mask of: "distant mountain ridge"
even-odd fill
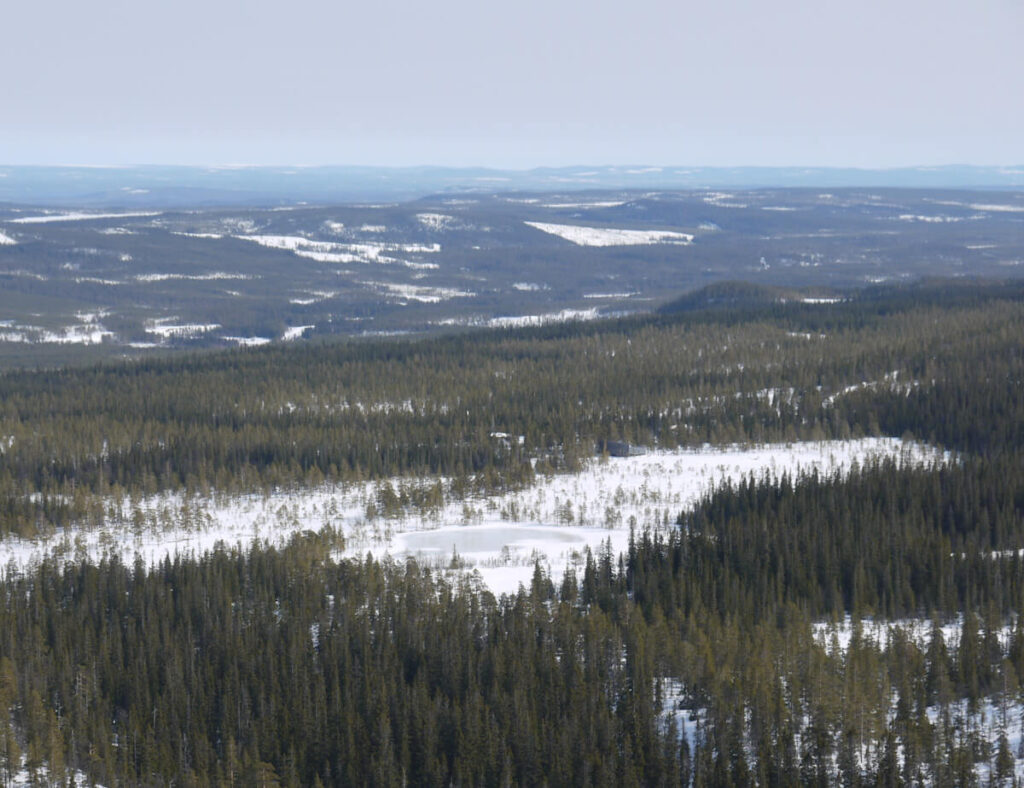
[[[783,187],[832,188],[907,188],[1024,189],[1024,165],[1003,167],[963,165],[882,169],[795,167],[582,166],[512,170],[480,168],[346,166],[85,166],[0,166],[0,201],[24,204],[106,207],[258,206],[365,201],[404,201],[429,195],[486,192],[543,192],[588,189],[741,189]]]

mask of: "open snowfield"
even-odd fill
[[[132,218],[139,217],[149,217],[161,215],[161,212],[154,211],[109,213],[76,212],[54,213],[34,216],[22,217],[5,220],[11,223],[18,224],[36,224],[60,222],[97,220],[102,219]]]
[[[389,264],[401,264],[406,261],[387,255],[383,253],[437,253],[441,251],[441,244],[401,243],[345,243],[309,239],[303,236],[263,235],[248,234],[233,236],[238,239],[253,242],[265,247],[293,252],[297,256],[309,258],[321,262],[340,263]]]
[[[525,224],[546,233],[558,236],[580,246],[610,246],[647,245],[664,243],[682,245],[690,244],[695,236],[691,234],[673,231],[641,230],[590,227],[525,221]]]
[[[393,479],[387,482],[332,485],[266,495],[190,497],[175,493],[110,503],[105,521],[92,527],[73,528],[38,541],[8,539],[0,542],[0,567],[21,572],[48,555],[67,559],[116,553],[125,563],[140,558],[150,564],[175,554],[202,554],[220,544],[245,546],[255,540],[279,545],[296,532],[333,527],[345,536],[347,555],[404,558],[411,556],[442,569],[455,563],[468,571],[478,571],[483,582],[496,594],[517,591],[520,583],[529,584],[535,560],[542,563],[557,584],[567,567],[581,565],[587,547],[596,552],[608,541],[615,555],[627,549],[631,528],[670,528],[681,510],[690,507],[716,486],[750,476],[840,472],[874,457],[898,457],[907,463],[947,462],[948,456],[930,447],[886,438],[872,438],[846,442],[821,442],[654,452],[626,458],[592,459],[579,474],[540,476],[531,488],[514,492],[446,500],[435,509],[397,509],[384,516],[380,503],[382,491],[433,487],[438,479]]]

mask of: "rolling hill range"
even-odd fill
[[[59,363],[182,348],[252,345],[312,337],[423,333],[472,326],[506,327],[651,311],[671,298],[714,282],[739,279],[771,286],[810,288],[804,297],[830,298],[843,289],[930,277],[1015,277],[1024,262],[1024,194],[1012,191],[874,189],[653,190],[593,190],[440,194],[404,202],[256,207],[161,208],[124,202],[120,206],[43,208],[24,204],[0,204],[0,363],[12,365]]]

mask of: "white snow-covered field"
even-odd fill
[[[592,458],[578,474],[541,476],[530,489],[450,500],[433,510],[405,509],[383,514],[381,492],[430,487],[444,481],[435,479],[393,479],[388,482],[328,485],[264,495],[187,497],[181,494],[165,494],[144,499],[110,502],[104,524],[90,528],[74,528],[34,542],[8,538],[0,543],[0,568],[18,572],[48,555],[69,558],[117,553],[128,564],[138,557],[151,564],[173,554],[202,554],[220,543],[246,546],[255,539],[277,545],[297,532],[332,526],[345,536],[347,555],[404,558],[412,556],[434,567],[448,568],[455,553],[464,571],[478,571],[482,580],[495,594],[513,592],[530,581],[535,561],[539,561],[557,584],[567,567],[581,566],[587,548],[596,553],[607,542],[616,556],[627,548],[631,528],[670,528],[679,514],[716,486],[754,474],[777,476],[810,472],[840,472],[875,457],[899,457],[906,463],[946,462],[944,453],[920,444],[877,438],[845,442],[819,442],[655,452],[626,458]]]
[[[1024,212],[1024,206],[1020,205],[996,204],[982,204],[972,203],[969,207],[975,210],[994,212]]]
[[[0,231],[0,245],[16,245],[18,242],[12,237]]]
[[[321,262],[339,263],[392,264],[404,264],[402,259],[389,256],[384,253],[406,253],[410,254],[435,253],[442,251],[440,244],[398,243],[349,243],[316,240],[300,236],[246,234],[233,236],[238,239],[256,243],[269,248],[291,251],[296,255]]]
[[[168,318],[149,321],[145,328],[145,332],[166,339],[174,337],[179,338],[192,337],[215,330],[221,327],[219,323],[201,324],[175,324],[171,322],[177,318]]]
[[[5,220],[11,223],[22,224],[32,224],[91,220],[158,216],[162,212],[143,212],[99,213],[75,212],[55,213]]]
[[[603,228],[556,224],[526,221],[525,224],[546,233],[558,236],[577,245],[599,247],[612,246],[666,244],[687,245],[693,241],[694,235],[673,231],[645,230],[634,230],[611,228]]]
[[[704,198],[704,202],[718,207],[735,208],[747,208],[748,206],[743,203],[728,202],[736,196],[734,194],[722,192],[708,192]]]
[[[260,277],[239,273],[215,272],[203,274],[152,273],[135,275],[133,278],[137,281],[145,283],[177,280],[200,281],[233,280],[252,280]]]
[[[457,226],[458,222],[453,216],[435,213],[420,213],[415,216],[421,225],[428,229],[436,231],[442,231],[452,229]]]
[[[980,218],[982,217],[970,217],[943,215],[928,215],[900,214],[897,218],[901,221],[933,223],[945,223],[958,222],[962,221],[966,218],[969,219]]]
[[[614,200],[610,201],[571,202],[546,203],[541,207],[556,209],[575,209],[596,208],[617,207],[625,204],[625,200]]]
[[[75,316],[79,322],[56,330],[49,330],[38,326],[19,324],[12,320],[0,320],[0,342],[9,342],[35,344],[77,344],[88,345],[102,343],[106,337],[114,337],[114,333],[106,329],[99,321],[110,313],[104,310],[93,313],[79,312]]]
[[[177,231],[172,231],[172,235],[176,235],[186,237],[217,240],[221,239],[225,236],[220,233],[189,232]]]
[[[248,337],[234,336],[223,336],[222,339],[235,343],[241,347],[253,347],[268,344],[272,341],[271,338],[255,336]]]
[[[304,291],[304,295],[290,298],[288,303],[299,305],[310,305],[322,302],[331,299],[338,295],[338,291],[327,291],[314,290],[310,291]]]
[[[596,320],[600,315],[596,307],[584,310],[564,309],[558,312],[535,315],[509,316],[500,316],[486,320],[485,326],[495,328],[511,328],[537,326],[553,323],[575,321]]]
[[[627,298],[638,295],[638,291],[628,291],[626,292],[598,293],[593,293],[583,294],[583,299],[612,299]]]
[[[281,338],[284,341],[293,341],[301,338],[306,330],[315,328],[315,324],[287,327],[286,327]]]
[[[477,295],[470,291],[465,291],[452,288],[435,287],[395,283],[366,281],[360,283],[387,296],[426,303],[437,303],[455,298],[472,297]]]

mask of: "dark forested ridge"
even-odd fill
[[[856,295],[841,303],[780,302],[773,293],[724,286],[649,318],[431,339],[264,349],[0,376],[2,528],[27,533],[95,514],[106,495],[181,488],[235,490],[400,474],[445,474],[454,487],[528,484],[533,473],[571,468],[602,439],[661,446],[878,434],[913,437],[948,449],[948,460],[926,468],[878,461],[837,476],[757,477],[713,491],[668,530],[633,533],[627,553],[591,552],[556,586],[538,563],[531,586],[497,599],[472,576],[388,561],[337,559],[335,533],[303,534],[281,549],[262,545],[148,566],[48,560],[26,572],[6,570],[0,588],[0,710],[0,785],[23,766],[33,781],[64,785],[68,774],[104,785],[925,785],[1014,784],[1024,705],[1024,402],[1024,293],[1017,284],[934,283]],[[521,447],[493,439],[493,431],[525,436]]]

